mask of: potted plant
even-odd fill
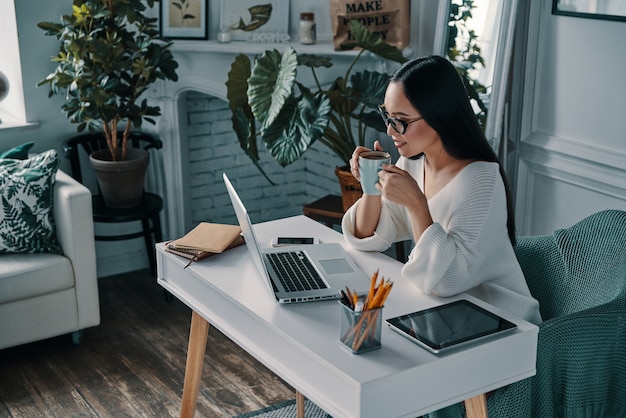
[[[127,147],[131,127],[139,128],[144,120],[154,124],[152,117],[160,115],[160,108],[148,104],[141,96],[156,80],[177,80],[176,69],[178,65],[169,49],[171,42],[161,38],[156,23],[158,19],[145,16],[146,6],[143,0],[73,0],[72,14],[63,16],[60,22],[41,22],[37,24],[49,36],[55,36],[60,42],[59,53],[51,59],[57,66],[53,72],[39,82],[37,86],[50,85],[49,96],[64,93],[66,98],[62,108],[72,123],[78,123],[77,131],[100,132],[106,140],[107,148],[103,153],[93,154],[91,161],[101,158],[112,164],[138,158],[135,154],[140,153],[142,158],[147,159],[147,153]],[[140,183],[139,197],[143,186],[146,161]],[[145,0],[149,7],[153,7],[155,0]],[[123,184],[128,182],[123,178],[115,183]],[[126,206],[122,202],[115,206]],[[106,203],[108,197],[103,195]]]
[[[292,47],[281,54],[278,50],[267,50],[252,63],[248,57],[242,54],[237,56],[231,66],[227,82],[227,97],[232,115],[232,124],[242,148],[267,179],[272,182],[260,166],[257,141],[261,139],[274,159],[284,167],[296,161],[315,141],[319,141],[336,155],[347,165],[355,146],[364,144],[368,127],[384,132],[385,126],[378,112],[390,75],[378,71],[366,70],[352,73],[356,63],[367,51],[385,59],[400,63],[407,61],[398,48],[387,44],[376,34],[369,31],[355,19],[350,22],[355,43],[346,45],[347,49],[360,48],[345,72],[327,87],[320,85],[315,69],[322,67],[331,68],[331,57],[297,53]],[[312,89],[297,81],[297,66],[309,67],[316,85]],[[346,172],[348,177],[353,180],[352,174]],[[340,170],[336,170],[341,181]],[[353,187],[360,189],[357,182]],[[349,205],[344,198],[344,206]]]

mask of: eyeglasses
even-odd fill
[[[381,116],[386,126],[390,126],[397,132],[401,135],[405,133],[407,129],[409,124],[419,121],[423,119],[423,117],[419,117],[412,120],[404,120],[402,119],[389,117],[389,116],[385,109],[383,105],[379,105],[378,109]]]

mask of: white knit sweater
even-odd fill
[[[507,212],[505,188],[496,163],[475,162],[468,165],[440,191],[428,200],[429,209],[434,223],[426,229],[413,248],[402,271],[402,277],[412,282],[425,293],[446,297],[465,292],[536,324],[541,322],[538,303],[531,295],[509,240],[506,224]],[[346,213],[342,222],[342,231],[347,242],[355,248],[367,251],[384,251],[395,241],[413,239],[408,212],[404,207],[383,199],[380,218],[374,235],[360,240],[354,236],[354,228],[357,202]],[[400,156],[396,166],[409,172],[417,181],[419,187],[423,190],[424,159],[411,160]]]

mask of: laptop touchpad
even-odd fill
[[[319,262],[327,274],[341,274],[350,273],[354,271],[348,262],[344,259],[329,259],[325,260],[320,260]]]

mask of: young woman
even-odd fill
[[[531,295],[513,250],[515,243],[514,214],[504,171],[479,126],[461,79],[452,64],[442,56],[428,56],[407,62],[391,76],[380,111],[400,156],[395,165],[384,165],[376,186],[382,195],[365,195],[346,212],[342,222],[342,229],[347,242],[359,250],[384,251],[395,241],[412,239],[415,244],[402,271],[403,279],[409,280],[425,293],[446,297],[465,292],[537,324],[541,322],[538,303]],[[350,162],[352,175],[359,179],[358,156],[368,148],[357,146]],[[382,149],[377,140],[373,148]]]

